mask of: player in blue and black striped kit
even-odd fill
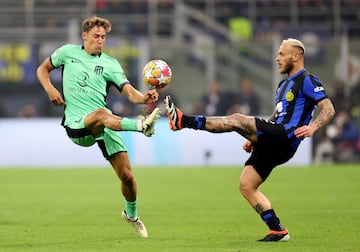
[[[281,74],[288,74],[287,78],[280,82],[276,91],[276,104],[274,112],[268,120],[263,119],[238,113],[223,117],[189,116],[183,114],[181,110],[174,105],[169,95],[164,101],[170,124],[170,128],[175,131],[185,128],[199,129],[214,133],[219,133],[235,131],[247,139],[243,146],[244,150],[252,153],[246,163],[240,178],[240,192],[249,203],[259,214],[269,228],[269,232],[261,241],[288,241],[290,237],[288,231],[281,225],[280,220],[275,213],[270,200],[257,188],[264,182],[275,167],[286,162],[292,158],[302,140],[306,137],[310,137],[319,129],[324,126],[331,120],[335,113],[334,106],[326,94],[323,86],[318,78],[307,72],[304,66],[305,47],[301,41],[291,38],[282,41],[276,59]],[[313,113],[316,107],[320,110],[312,120]]]

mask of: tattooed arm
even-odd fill
[[[319,112],[309,125],[305,125],[296,129],[295,134],[296,138],[303,138],[312,136],[315,132],[316,131],[322,127],[323,127],[328,124],[335,114],[335,110],[333,105],[329,98],[328,98],[321,100],[317,105],[320,111]]]
[[[271,122],[275,122],[276,117],[275,119],[276,109],[276,108],[275,106],[273,113],[272,114],[267,120]]]

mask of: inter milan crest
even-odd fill
[[[103,67],[101,66],[95,66],[94,72],[96,73],[94,74],[101,75],[103,72]]]

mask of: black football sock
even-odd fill
[[[261,217],[265,223],[269,228],[270,230],[283,231],[284,229],[280,223],[280,220],[276,215],[273,209],[269,209],[271,210],[267,210],[261,213]]]
[[[183,115],[182,120],[182,127],[186,128],[199,129],[205,129],[206,117],[201,115],[195,116],[189,116]]]

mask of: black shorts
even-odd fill
[[[252,165],[260,176],[265,181],[271,172],[273,168],[288,161],[291,157],[292,158],[295,152],[291,145],[286,132],[283,126],[279,124],[275,124],[259,118],[255,118],[256,122],[257,131],[258,137],[258,141],[255,145],[251,155],[245,164],[248,165]]]

